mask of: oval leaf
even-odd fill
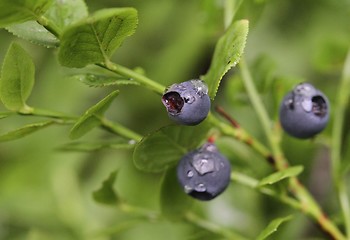
[[[263,240],[265,239],[272,234],[277,231],[278,227],[284,222],[291,220],[292,216],[286,216],[288,217],[274,219],[274,220],[270,222],[268,226],[263,230],[257,238],[257,240]]]
[[[163,174],[146,173],[139,170],[135,167],[132,161],[125,161],[122,166],[118,171],[117,179],[115,183],[114,188],[120,198],[127,204],[142,209],[155,210],[159,213],[159,199],[160,195],[161,179],[163,178]]]
[[[92,129],[97,126],[100,125],[100,119],[108,108],[112,102],[117,96],[119,93],[119,91],[114,91],[107,96],[99,102],[87,110],[78,120],[73,127],[70,132],[70,138],[75,139],[79,138],[84,135]]]
[[[0,119],[6,118],[13,114],[12,112],[2,112],[4,113],[0,113]]]
[[[50,0],[2,0],[0,2],[0,28],[2,28],[14,24],[20,23],[31,20],[36,20],[40,18],[50,6],[50,5],[53,2]]]
[[[6,28],[7,30],[18,37],[31,42],[35,44],[41,45],[49,48],[58,47],[59,43],[59,40],[51,33],[47,30],[41,25],[35,21],[30,21],[19,24],[13,25],[12,25]]]
[[[58,55],[61,64],[68,67],[76,67],[80,68],[89,64],[106,62],[114,52],[121,44],[125,38],[133,34],[137,25],[137,11],[132,8],[113,8],[98,11],[91,16],[67,28],[63,33],[61,39],[61,44]]]
[[[4,60],[0,82],[0,97],[2,101],[6,108],[13,111],[26,111],[28,108],[26,101],[30,94],[32,90],[34,83],[35,67],[30,56],[27,53],[21,46],[15,43],[12,43],[6,55]]]
[[[181,159],[181,157],[189,151],[195,149],[198,145],[207,135],[210,128],[209,123],[204,122],[196,126],[181,126],[175,125],[164,127],[153,133],[145,137],[136,145],[133,156],[136,167],[144,171],[155,172],[160,172],[165,170]]]
[[[6,133],[0,136],[0,142],[8,141],[18,139],[28,135],[34,132],[44,128],[54,123],[54,121],[44,121],[46,122],[41,122],[27,125],[20,128]]]
[[[303,166],[294,166],[278,172],[276,172],[264,178],[260,181],[259,186],[270,185],[280,181],[286,178],[293,177],[299,175],[303,170]]]
[[[248,20],[240,20],[231,24],[224,35],[220,38],[216,45],[214,53],[210,67],[207,73],[201,78],[208,84],[209,92],[209,96],[214,99],[219,86],[221,80],[228,70],[229,70],[233,67],[239,62],[240,58],[243,53],[245,46],[248,33]]]
[[[55,0],[52,5],[45,14],[45,18],[46,17],[56,24],[56,25],[59,29],[63,29],[68,26],[74,23],[87,17],[88,16],[88,12],[86,4],[83,0]]]
[[[177,180],[176,171],[176,167],[168,169],[163,180],[161,188],[161,210],[163,215],[170,219],[175,220],[180,218],[184,216],[187,211],[192,207],[193,199],[188,196],[180,186]]]
[[[103,181],[102,186],[97,190],[93,192],[93,198],[96,202],[109,205],[115,205],[118,203],[118,199],[117,195],[114,190],[113,187],[117,174],[117,172],[115,171],[111,173],[107,179]]]
[[[91,87],[102,87],[116,85],[139,85],[139,83],[133,80],[129,80],[122,76],[110,76],[95,74],[91,73],[88,73],[84,74],[79,74],[71,76],[72,79],[76,79]]]

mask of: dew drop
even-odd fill
[[[313,104],[311,100],[312,99],[304,99],[301,103],[302,108],[307,112],[311,112],[312,110]]]
[[[193,171],[191,170],[190,169],[187,173],[187,177],[192,178],[194,175]]]
[[[198,95],[202,96],[208,94],[208,88],[207,86],[203,81],[199,80],[191,80],[192,86],[193,84],[194,89]]]
[[[200,156],[194,158],[192,162],[193,167],[195,168],[197,172],[201,175],[215,171],[215,165],[213,160],[208,158],[208,157],[202,155],[198,155]]]
[[[191,189],[193,188],[187,185],[185,185],[184,188],[185,193],[187,193],[187,194],[192,192],[193,189]]]
[[[202,183],[200,183],[196,185],[195,190],[198,192],[205,192],[206,190],[206,188],[204,184]]]
[[[191,103],[195,102],[195,97],[189,94],[185,94],[185,96],[183,98],[185,103],[189,104],[193,104]]]

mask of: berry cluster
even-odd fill
[[[206,143],[200,148],[186,154],[179,162],[177,169],[178,180],[186,193],[195,198],[201,200],[210,200],[214,198],[224,191],[230,182],[230,175],[231,169],[229,161],[222,155],[218,151],[215,145],[211,143]],[[203,81],[195,79],[177,84],[173,84],[167,89],[162,98],[162,101],[168,113],[169,118],[178,124],[187,125],[196,125],[202,122],[208,115],[210,108],[210,99],[208,95],[208,87]]]
[[[179,182],[187,194],[197,199],[206,201],[215,198],[226,189],[230,181],[230,175],[231,169],[229,161],[221,154],[213,143],[206,143],[201,147],[188,153],[179,161],[177,169],[177,176]],[[326,127],[329,117],[329,103],[326,96],[312,85],[308,83],[301,83],[285,96],[280,106],[280,120],[282,128],[290,135],[299,138],[303,139],[312,137],[319,133]],[[208,115],[210,108],[210,99],[208,95],[208,89],[205,83],[200,80],[191,80],[171,85],[166,91],[162,97],[162,101],[168,113],[169,118],[179,124],[188,125],[196,125],[203,121]]]

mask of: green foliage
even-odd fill
[[[120,140],[122,141],[118,141],[90,142],[71,142],[59,147],[58,149],[62,151],[83,152],[91,152],[106,149],[115,149],[119,150],[124,149],[133,149],[134,145],[129,143],[125,140]]]
[[[87,110],[77,121],[72,128],[70,132],[70,136],[72,139],[76,139],[81,137],[95,127],[101,124],[101,117],[102,119],[104,113],[108,108],[114,99],[118,96],[119,92],[120,91],[116,91],[112,92],[107,96],[96,104]]]
[[[60,29],[63,29],[75,23],[80,20],[85,19],[88,15],[88,10],[86,5],[84,1],[82,0],[55,0],[52,5],[45,14],[45,16],[53,22],[54,22],[56,26]]]
[[[243,53],[248,33],[248,20],[239,20],[241,21],[234,22],[230,25],[225,34],[221,37],[217,43],[214,53],[211,65],[206,75],[202,77],[204,81],[206,81],[208,85],[209,91],[209,96],[214,99],[218,89],[221,80],[226,73],[233,67],[237,65]]]
[[[173,125],[164,127],[153,133],[152,133],[145,137],[136,145],[133,156],[136,167],[144,171],[151,172],[161,172],[172,166],[181,159],[184,154],[191,150],[193,150],[198,147],[199,143],[203,141],[207,136],[209,129],[209,125],[205,122],[193,127],[185,126],[179,126]]]
[[[186,213],[190,210],[193,204],[193,199],[186,195],[183,190],[178,183],[176,173],[176,167],[167,170],[162,184],[161,191],[161,196],[160,201],[161,207],[161,211],[163,215],[170,219],[177,220],[183,218]]]
[[[91,73],[87,73],[85,74],[79,74],[71,76],[72,79],[74,79],[78,80],[87,85],[91,87],[104,87],[108,86],[133,85],[139,85],[139,83],[133,80],[129,80],[122,76],[109,76],[98,74]]]
[[[276,172],[264,178],[260,181],[259,186],[269,185],[274,184],[284,179],[297,176],[298,175],[303,171],[303,166],[294,166],[278,172]]]
[[[23,39],[31,42],[36,44],[51,48],[58,47],[59,43],[59,41],[56,37],[37,22],[35,21],[28,21],[26,22],[10,26],[6,28],[6,29],[13,34]]]
[[[95,201],[100,203],[115,206],[118,202],[118,198],[113,188],[114,183],[116,178],[117,172],[115,171],[114,170],[104,182],[103,180],[102,186],[97,190],[93,192],[93,197]]]
[[[27,53],[21,46],[16,43],[12,43],[5,57],[2,68],[0,84],[0,97],[3,103],[9,110],[21,112],[27,112],[30,108],[26,105],[26,101],[30,95],[34,84],[35,67],[30,56]]]
[[[58,55],[60,63],[64,66],[81,68],[89,64],[107,62],[114,52],[121,44],[125,38],[133,34],[137,24],[137,13],[135,9],[129,8],[118,9],[104,9],[96,12],[87,18],[67,28],[63,33],[61,39],[61,44]]]
[[[43,121],[45,122],[40,122],[27,125],[20,128],[6,133],[2,135],[0,135],[0,142],[15,140],[26,136],[32,133],[47,127],[55,122],[53,121]]]
[[[278,227],[283,223],[292,219],[292,216],[286,216],[288,217],[274,219],[274,220],[270,222],[268,226],[266,227],[256,239],[258,240],[262,240],[266,239],[272,234],[277,231]]]
[[[45,12],[49,8],[52,1],[50,0],[4,0],[0,2],[0,28],[2,28],[14,24],[20,23],[31,20],[38,20]]]
[[[0,54],[2,61],[0,88],[1,109],[0,160],[0,239],[46,239],[50,237],[61,240],[152,239],[187,239],[196,240],[299,239],[321,237],[320,231],[308,227],[303,218],[296,220],[289,217],[271,219],[291,211],[307,216],[326,234],[337,240],[349,239],[350,229],[349,195],[346,186],[350,152],[347,146],[350,140],[350,131],[345,127],[349,117],[350,54],[344,62],[350,40],[348,7],[343,0],[335,3],[330,0],[316,2],[224,0],[183,1],[179,6],[178,1],[135,1],[131,7],[125,7],[125,2],[114,2],[110,9],[111,0],[91,1],[77,0],[2,0],[0,4],[0,27],[8,30],[0,32],[1,43]],[[331,103],[332,126],[311,141],[298,141],[283,134],[278,121],[279,101],[295,84],[306,80],[316,85],[328,95]],[[228,158],[232,166],[231,183],[226,192],[210,202],[201,202],[189,197],[177,182],[176,165],[184,155],[209,141],[215,142],[220,152]],[[206,120],[197,126],[170,125],[160,98],[166,85],[195,78],[206,72],[201,77],[208,85],[213,108]],[[139,31],[126,43],[126,38],[133,35],[138,24],[138,11],[140,15]],[[323,211],[337,209],[336,219],[324,217],[335,213]],[[110,109],[112,102],[118,96],[115,109]],[[91,106],[79,117],[83,106]],[[19,141],[5,142],[33,134]],[[72,139],[85,138],[80,141],[69,141],[67,134]],[[91,101],[97,97],[103,99],[97,103]],[[55,125],[43,132],[38,130]],[[21,38],[21,46],[14,39]],[[31,56],[20,46],[30,50]],[[26,104],[30,95],[30,107]],[[90,131],[99,127],[101,131]]]

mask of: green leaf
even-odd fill
[[[56,25],[59,29],[63,29],[68,26],[81,20],[87,17],[88,15],[88,10],[86,4],[83,0],[55,0],[51,7],[48,10],[45,15],[45,17],[46,17],[56,24]]]
[[[103,181],[102,186],[97,190],[93,192],[93,198],[96,202],[109,205],[115,205],[118,203],[118,199],[117,195],[114,190],[113,187],[117,174],[117,172],[115,171],[111,173],[107,179]]]
[[[188,196],[180,186],[177,180],[176,173],[176,167],[168,169],[163,180],[161,190],[161,210],[163,215],[170,219],[175,220],[183,217],[186,212],[191,208],[193,203],[193,199]]]
[[[54,123],[54,121],[44,121],[46,122],[41,122],[27,125],[20,128],[6,133],[2,135],[0,135],[0,142],[9,141],[21,138],[39,130],[40,130]]]
[[[62,35],[61,44],[58,55],[61,64],[68,67],[76,67],[80,68],[90,64],[106,62],[114,52],[121,44],[125,38],[133,34],[137,25],[137,11],[132,8],[112,8],[98,11],[91,16],[67,28]]]
[[[204,122],[196,126],[181,126],[175,125],[164,127],[153,133],[145,137],[136,145],[133,156],[136,167],[144,171],[153,172],[160,172],[175,164],[185,154],[190,150],[197,148],[199,144],[207,135],[210,128],[209,123]]]
[[[0,0],[0,28],[2,28],[14,24],[16,24],[31,20],[38,20],[46,11],[50,6],[52,2],[51,0]]]
[[[299,175],[303,170],[303,166],[294,166],[281,171],[276,172],[264,178],[260,181],[259,186],[270,185],[280,181],[286,178],[293,177]]]
[[[92,129],[97,126],[100,125],[100,119],[108,108],[114,99],[118,96],[119,92],[118,90],[114,91],[107,96],[99,102],[87,110],[77,121],[73,127],[70,132],[70,136],[72,139],[76,139],[81,137],[91,130]]]
[[[139,170],[135,167],[132,161],[125,161],[122,166],[118,171],[117,181],[115,183],[114,188],[120,198],[127,204],[135,207],[159,211],[159,204],[161,181],[164,175],[162,174],[147,173]],[[115,160],[118,161],[118,159]]]
[[[97,151],[103,149],[130,149],[134,148],[135,145],[127,142],[74,142],[63,145],[59,149],[59,150],[64,151],[73,151],[86,152]]]
[[[7,30],[18,37],[36,44],[50,48],[58,47],[59,43],[59,40],[51,33],[47,30],[41,25],[35,21],[28,21],[23,23],[12,25],[6,28]]]
[[[133,80],[126,79],[125,77],[121,76],[110,76],[95,74],[91,73],[88,73],[84,74],[79,74],[71,76],[72,79],[74,79],[78,80],[91,87],[102,87],[115,85],[119,86],[120,85],[139,85],[139,83]]]
[[[209,90],[209,95],[213,100],[215,97],[221,80],[228,70],[229,70],[233,67],[239,62],[240,58],[243,53],[248,33],[248,20],[240,20],[231,24],[224,35],[220,38],[216,45],[211,65],[207,73],[201,78],[208,84]]]
[[[26,105],[26,101],[31,93],[34,83],[35,67],[30,56],[27,53],[21,46],[15,43],[12,43],[5,57],[4,62],[2,68],[2,72],[0,82],[0,97],[2,101],[6,108],[13,111],[28,111],[29,107]]]
[[[270,222],[268,226],[264,229],[256,239],[259,240],[263,240],[265,239],[272,234],[277,231],[278,227],[284,222],[291,220],[292,216],[286,216],[288,217],[274,219],[274,220]]]
[[[2,112],[4,113],[0,113],[0,119],[6,118],[11,115],[12,115],[12,112]]]

